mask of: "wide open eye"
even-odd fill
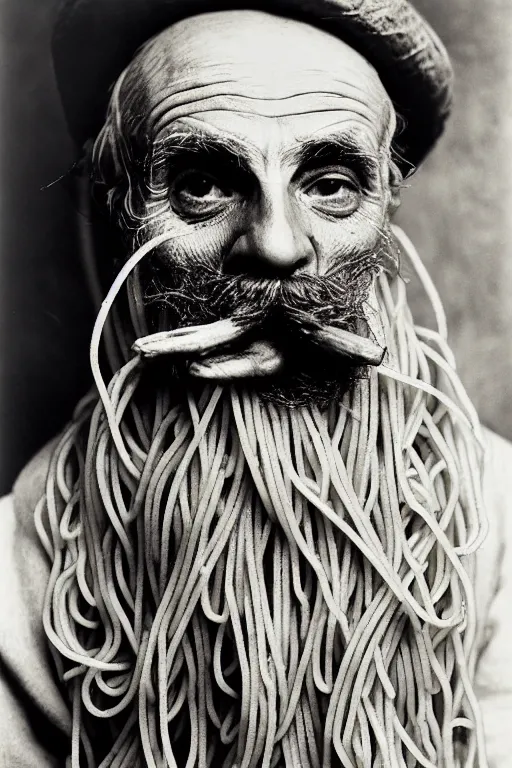
[[[216,213],[233,200],[236,193],[229,185],[224,185],[215,176],[205,172],[192,170],[181,172],[170,184],[170,194],[172,207],[179,213],[190,216],[201,216]]]
[[[335,216],[348,216],[358,208],[361,197],[361,190],[359,184],[353,175],[339,171],[330,171],[317,174],[302,187],[301,194],[311,206],[320,211]]]

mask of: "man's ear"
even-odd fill
[[[389,167],[389,187],[390,193],[388,211],[389,215],[391,215],[397,210],[401,203],[401,191],[403,184],[403,176],[398,166],[393,160],[390,160]]]

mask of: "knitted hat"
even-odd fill
[[[58,13],[53,35],[53,55],[57,81],[70,131],[77,143],[81,144],[98,133],[105,117],[111,86],[143,43],[178,20],[203,12],[237,9],[256,9],[304,21],[338,36],[360,53],[373,65],[400,115],[405,119],[405,127],[400,138],[401,151],[405,161],[404,168],[420,163],[442,132],[451,104],[452,70],[446,50],[430,26],[406,0],[214,0],[79,0],[63,0]]]

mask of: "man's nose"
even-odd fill
[[[224,263],[224,271],[231,274],[248,275],[256,277],[277,278],[289,277],[297,273],[316,271],[316,253],[304,222],[286,194],[273,194],[274,189],[270,194],[266,195],[248,211],[247,218],[244,230],[234,244]]]

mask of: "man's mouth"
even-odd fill
[[[374,253],[367,253],[346,262],[338,272],[323,276],[307,274],[282,280],[224,275],[205,267],[152,267],[146,294],[147,306],[156,332],[137,339],[132,349],[144,358],[167,356],[192,377],[225,381],[243,379],[296,378],[316,364],[334,378],[363,367],[380,365],[385,353],[384,342],[374,331],[369,314],[369,298],[376,273],[383,263]],[[314,372],[307,377],[315,379]]]
[[[132,348],[136,352],[147,358],[170,355],[189,361],[188,373],[196,377],[224,381],[233,379],[265,377],[279,373],[284,368],[292,347],[297,355],[297,348],[302,341],[305,353],[310,345],[317,347],[329,355],[341,357],[345,365],[356,367],[380,365],[386,350],[367,336],[332,325],[323,325],[313,316],[300,312],[300,323],[294,323],[293,329],[274,327],[271,318],[262,319],[255,318],[252,322],[227,319],[201,325],[156,333],[137,339]]]

